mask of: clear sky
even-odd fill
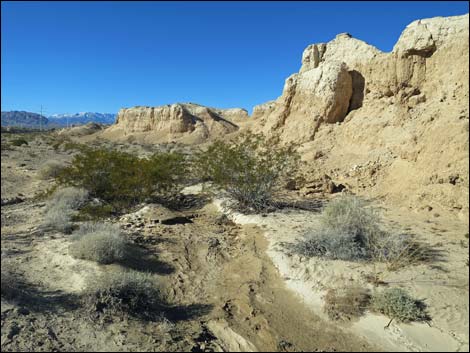
[[[250,111],[254,105],[277,98],[281,93],[285,78],[299,69],[303,50],[308,44],[329,41],[338,33],[347,32],[385,51],[390,51],[404,28],[415,19],[442,16],[462,15],[468,12],[468,2],[168,2],[39,2],[1,1],[1,110],[22,110],[38,112],[41,104],[47,108],[47,114],[87,111],[116,113],[121,107],[140,105],[154,106],[178,102],[193,102],[222,108],[243,107]]]

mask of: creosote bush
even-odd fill
[[[127,244],[118,226],[105,223],[85,223],[73,234],[71,238],[73,242],[69,247],[69,250],[72,256],[79,259],[94,261],[101,264],[108,264],[123,260],[126,256]]]
[[[423,303],[413,298],[404,290],[400,288],[388,288],[373,295],[371,301],[371,310],[385,315],[400,322],[423,321],[428,320],[428,317],[425,311]]]
[[[92,204],[88,203],[79,209],[78,214],[74,216],[74,220],[79,221],[95,221],[106,218],[110,217],[116,213],[115,209],[112,205],[108,204]]]
[[[140,158],[128,153],[103,149],[93,149],[89,148],[83,150],[73,158],[72,164],[61,172],[57,178],[60,184],[79,186],[89,191],[90,195],[112,205],[116,210],[122,210],[141,202],[156,194],[160,195],[179,191],[178,187],[185,175],[185,156],[178,153],[156,153],[149,158]]]
[[[363,288],[355,286],[350,286],[339,289],[332,289],[328,290],[324,298],[325,303],[323,309],[332,320],[349,320],[363,315],[369,304],[370,300],[370,296],[367,290]]]
[[[321,216],[322,229],[306,233],[302,240],[291,245],[290,250],[295,253],[308,257],[316,256],[331,259],[336,259],[349,261],[370,260],[387,263],[389,269],[394,270],[406,265],[426,259],[424,247],[412,240],[410,236],[403,234],[392,234],[381,229],[379,216],[376,210],[365,205],[364,201],[352,196],[342,196],[327,204]]]
[[[154,280],[150,274],[132,271],[127,272],[107,273],[89,282],[84,297],[84,303],[89,312],[95,316],[105,315],[116,316],[129,315],[147,319],[157,318],[159,314],[159,308],[163,301],[160,286]]]
[[[204,181],[210,181],[217,187],[225,191],[231,199],[235,200],[237,209],[243,212],[262,212],[272,207],[274,200],[287,176],[291,176],[295,172],[300,159],[293,144],[282,147],[273,139],[268,140],[261,135],[246,133],[239,136],[234,142],[216,141],[205,150],[196,153],[193,163],[193,169],[198,177]]]

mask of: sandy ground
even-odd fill
[[[384,316],[368,313],[358,321],[341,325],[345,331],[354,333],[388,351],[469,351],[469,289],[468,240],[465,236],[468,232],[468,226],[457,218],[429,218],[428,214],[416,213],[398,209],[389,209],[382,205],[376,205],[382,209],[385,228],[405,231],[428,244],[436,255],[434,260],[428,263],[410,266],[396,271],[388,271],[385,266],[350,262],[303,258],[297,255],[287,255],[284,244],[292,243],[308,230],[319,227],[319,212],[295,211],[286,211],[263,215],[249,216],[231,212],[225,208],[222,200],[216,200],[215,205],[238,224],[256,224],[264,230],[264,235],[269,243],[267,252],[289,289],[293,292],[317,315],[326,319],[326,315],[323,311],[323,296],[328,288],[339,288],[353,284],[374,290],[371,284],[366,282],[365,275],[371,274],[376,275],[388,286],[396,286],[404,288],[416,297],[425,301],[432,321],[427,323],[399,324],[393,321],[388,329],[383,329],[390,320]]]
[[[142,254],[136,261],[110,265],[100,265],[87,261],[73,259],[68,252],[70,241],[67,235],[41,229],[45,202],[34,197],[51,186],[51,181],[39,180],[36,172],[47,159],[69,160],[74,152],[55,150],[39,138],[27,145],[2,151],[2,198],[22,197],[22,202],[1,207],[2,264],[7,263],[23,289],[24,295],[16,300],[1,301],[1,351],[272,351],[369,351],[378,348],[352,332],[348,332],[310,310],[282,279],[269,256],[270,244],[259,227],[252,225],[239,225],[223,220],[216,206],[208,204],[181,211],[181,215],[192,221],[186,223],[158,224],[138,221],[132,214],[112,221],[120,224],[125,231],[128,239]],[[104,324],[92,321],[83,308],[80,298],[88,278],[114,271],[122,271],[127,269],[149,272],[164,285],[168,306],[162,313],[166,321],[149,322],[130,318],[117,318]]]

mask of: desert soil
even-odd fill
[[[37,175],[41,165],[51,159],[69,161],[74,152],[53,149],[42,137],[30,138],[30,144],[2,151],[2,199],[10,199],[19,196],[23,202],[1,206],[2,265],[8,263],[24,292],[17,300],[1,301],[1,351],[275,351],[369,351],[378,348],[355,333],[344,329],[308,309],[308,305],[287,286],[268,254],[269,244],[262,228],[254,224],[238,225],[224,218],[215,204],[199,203],[180,212],[189,222],[163,225],[142,223],[131,216],[112,220],[121,224],[129,239],[144,255],[137,261],[119,265],[98,265],[88,261],[73,259],[68,252],[69,236],[40,228],[44,212],[45,200],[35,197],[50,187],[51,181],[40,180]],[[163,283],[169,304],[162,314],[166,319],[155,322],[143,321],[131,318],[117,318],[105,323],[93,321],[82,306],[80,299],[88,278],[110,271],[120,271],[128,268],[150,272]]]
[[[403,324],[392,321],[390,328],[384,329],[390,320],[386,316],[369,313],[359,319],[337,324],[345,331],[353,333],[388,351],[469,351],[469,278],[468,255],[468,225],[457,218],[429,217],[429,213],[411,212],[407,209],[387,206],[376,202],[375,206],[381,208],[383,219],[383,227],[391,231],[407,233],[426,246],[429,260],[423,263],[412,264],[395,270],[388,269],[384,264],[355,263],[337,260],[310,259],[287,252],[288,245],[299,239],[306,230],[319,229],[319,212],[286,210],[263,216],[257,215],[244,215],[228,211],[221,200],[216,200],[215,205],[238,224],[256,224],[261,227],[268,242],[267,252],[288,288],[298,296],[310,310],[327,321],[327,317],[323,310],[323,297],[328,289],[340,289],[350,285],[369,288],[371,292],[378,289],[366,279],[371,276],[378,278],[382,286],[404,288],[415,297],[423,300],[426,305],[431,321],[424,323]]]

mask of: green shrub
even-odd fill
[[[185,175],[185,156],[175,153],[157,153],[148,158],[140,158],[128,153],[116,151],[110,151],[103,149],[85,149],[73,158],[72,164],[61,172],[57,179],[60,184],[80,186],[87,189],[92,197],[95,197],[113,205],[118,211],[141,202],[157,193],[164,193],[175,190]]]
[[[294,173],[300,159],[292,144],[281,148],[274,139],[268,140],[262,136],[250,133],[245,133],[232,143],[221,141],[216,141],[205,150],[196,153],[193,163],[193,168],[197,176],[204,181],[212,181],[215,186],[225,190],[232,199],[236,201],[239,210],[245,212],[261,212],[272,206],[274,198],[281,188],[283,180]]]
[[[61,171],[65,166],[65,164],[55,160],[50,160],[44,163],[39,171],[39,177],[43,180],[48,180],[48,179],[57,177]]]
[[[332,320],[349,320],[363,315],[369,304],[370,300],[370,296],[367,290],[356,286],[351,286],[339,289],[332,289],[328,290],[324,298],[325,303],[323,309]]]
[[[371,309],[374,311],[385,315],[392,319],[395,319],[400,322],[407,322],[428,320],[428,317],[425,311],[423,303],[411,297],[407,292],[400,288],[389,288],[373,295],[371,301]]]
[[[87,223],[81,226],[78,231],[73,234],[71,238],[73,241],[69,248],[69,250],[72,256],[79,259],[94,261],[101,264],[109,264],[123,260],[126,256],[127,245],[118,226],[112,225],[105,223]]]
[[[21,137],[17,137],[19,138],[12,139],[10,142],[11,145],[16,146],[28,145],[28,141],[25,139]]]
[[[78,214],[74,218],[74,220],[79,221],[94,221],[110,217],[114,215],[116,211],[112,205],[108,204],[86,204],[78,210]]]
[[[66,151],[71,151],[75,150],[80,151],[86,150],[88,148],[87,145],[70,141],[67,141],[63,143],[63,150]]]
[[[88,311],[95,315],[106,315],[115,316],[128,315],[135,316],[147,319],[157,317],[159,313],[158,309],[162,301],[162,296],[160,288],[154,281],[150,274],[132,271],[127,272],[111,273],[105,274],[89,282],[84,297],[84,304]]]

